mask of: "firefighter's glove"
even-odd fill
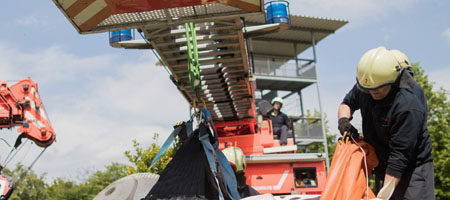
[[[345,117],[343,117],[338,120],[338,128],[342,136],[343,134],[344,136],[344,132],[348,132],[347,133],[348,136],[352,136],[355,139],[357,139],[359,136],[357,129],[351,124],[349,118]]]

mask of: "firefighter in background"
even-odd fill
[[[415,82],[409,69],[409,62],[406,55],[397,50],[388,50],[382,46],[368,51],[361,58],[357,67],[357,82],[345,97],[338,110],[338,127],[341,133],[348,132],[355,137],[359,136],[350,122],[353,112],[360,109],[362,118],[362,129],[364,136],[364,140],[374,147],[380,163],[375,169],[374,173],[376,182],[374,191],[380,199],[427,199],[434,199],[434,172],[431,152],[432,146],[430,135],[427,129],[427,105],[422,88]]]
[[[270,118],[272,122],[273,131],[274,135],[278,135],[280,141],[280,145],[283,146],[287,144],[288,131],[290,126],[290,121],[287,115],[282,112],[281,113],[281,108],[283,105],[283,99],[280,97],[275,97],[271,102],[273,106],[273,110],[270,115]]]
[[[234,171],[236,177],[238,190],[240,197],[243,198],[256,195],[260,195],[259,194],[255,189],[250,186],[246,184],[246,180],[245,173],[246,163],[245,156],[241,149],[237,147],[231,147],[227,148],[222,151],[227,159],[231,165]]]

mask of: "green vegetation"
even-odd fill
[[[161,173],[170,161],[170,159],[175,153],[178,148],[179,148],[180,144],[178,141],[177,137],[172,145],[163,155],[154,166],[150,170],[149,167],[161,147],[154,143],[150,145],[147,149],[143,149],[137,141],[133,139],[134,153],[131,153],[131,151],[126,151],[125,154],[131,164],[126,166],[127,174],[132,174],[142,172],[149,172],[157,174]],[[155,132],[153,139],[157,142],[159,135]]]
[[[32,200],[37,199],[60,200],[62,199],[67,200],[92,200],[101,190],[114,181],[126,175],[124,165],[117,163],[113,163],[107,166],[106,166],[104,171],[97,171],[89,175],[89,176],[84,182],[80,183],[62,178],[57,178],[50,184],[44,183],[45,174],[38,176],[32,171],[28,171],[23,165],[19,164],[15,167],[17,168],[12,171],[5,169],[3,173],[8,176],[13,178],[13,182],[18,184],[11,197],[9,198],[12,200]]]
[[[428,105],[428,130],[431,136],[433,144],[433,149],[432,153],[434,158],[434,164],[436,196],[438,200],[450,199],[450,139],[449,135],[450,125],[450,120],[449,116],[450,108],[450,102],[447,98],[450,92],[440,87],[438,90],[433,90],[433,82],[428,81],[428,75],[425,75],[424,70],[419,65],[419,63],[414,63],[412,67],[415,75],[414,76],[415,80],[422,86]]]
[[[172,157],[180,145],[177,139],[171,147],[170,147],[157,163],[150,170],[148,167],[153,160],[160,148],[156,143],[151,144],[148,148],[144,149],[139,143],[133,140],[133,144],[134,148],[133,153],[127,150],[124,154],[129,160],[130,164],[126,165],[118,163],[112,163],[109,165],[105,166],[105,170],[99,170],[90,173],[86,173],[85,178],[81,183],[65,178],[58,177],[49,184],[45,182],[46,173],[39,176],[32,171],[28,171],[23,165],[18,164],[13,171],[6,169],[3,170],[3,174],[12,178],[14,183],[18,183],[17,187],[10,198],[12,200],[35,200],[39,199],[54,200],[91,200],[101,191],[110,184],[116,180],[130,174],[141,172],[161,173]],[[156,141],[159,135],[155,133],[153,139]]]
[[[3,169],[2,173],[12,178],[14,183],[19,183],[18,187],[14,191],[9,200],[35,199],[49,199],[49,195],[47,189],[47,185],[44,181],[45,173],[40,176],[37,175],[31,171],[28,171],[27,168],[20,164],[18,164],[15,169],[11,171],[7,169]]]

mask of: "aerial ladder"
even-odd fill
[[[0,199],[8,199],[17,185],[26,173],[19,178],[16,183],[12,182],[11,178],[1,174],[1,170],[11,161],[24,144],[22,141],[24,138],[32,141],[38,146],[43,148],[39,155],[34,159],[27,169],[28,171],[32,167],[45,151],[47,147],[51,145],[55,140],[55,132],[50,122],[41,99],[38,92],[37,84],[29,77],[9,86],[7,81],[1,81],[0,86],[0,129],[4,128],[9,129],[16,127],[19,134],[9,153],[0,165]]]
[[[320,194],[325,183],[328,154],[318,153],[301,154],[296,152],[303,139],[295,137],[295,133],[289,138],[287,146],[281,146],[278,140],[274,139],[271,121],[267,119],[263,100],[269,100],[281,91],[287,91],[288,95],[297,94],[301,97],[301,90],[313,84],[318,84],[315,47],[317,43],[347,23],[347,21],[289,15],[289,2],[279,1],[264,4],[264,0],[190,0],[154,1],[140,0],[136,1],[116,0],[52,0],[55,4],[80,34],[90,34],[109,32],[111,46],[118,48],[133,49],[148,49],[154,52],[160,64],[167,69],[170,78],[194,111],[203,107],[211,113],[215,129],[219,137],[219,149],[236,146],[242,149],[246,156],[248,164],[246,170],[247,182],[261,193],[284,194]],[[320,139],[314,138],[307,141],[326,143],[323,128],[323,117],[313,119],[319,121]],[[304,59],[297,57],[301,52],[313,48],[313,59]],[[286,72],[285,66],[291,66],[294,62],[293,75],[277,76]],[[308,120],[302,111],[294,120]],[[315,180],[307,186],[301,181],[306,178]],[[141,35],[143,39],[136,39],[135,34]]]

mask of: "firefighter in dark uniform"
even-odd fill
[[[272,100],[273,110],[270,115],[270,118],[272,122],[273,131],[274,135],[278,135],[280,141],[280,145],[283,146],[287,144],[287,141],[288,133],[290,125],[290,121],[287,115],[281,112],[281,108],[283,104],[283,99],[280,97],[276,97]]]
[[[355,110],[360,109],[362,118],[362,129],[365,141],[374,147],[380,163],[375,169],[374,173],[376,182],[374,191],[380,199],[435,199],[434,188],[434,174],[433,159],[431,154],[432,146],[430,135],[427,129],[427,105],[422,88],[414,80],[410,71],[408,57],[398,50],[388,50],[383,47],[379,47],[368,51],[361,57],[357,67],[357,84],[348,92],[338,110],[338,127],[341,133],[348,132],[354,137],[358,136],[356,129],[349,123]]]
[[[246,180],[245,173],[246,163],[245,156],[241,149],[237,147],[231,147],[227,148],[222,151],[232,167],[235,173],[236,178],[237,182],[238,191],[241,198],[243,198],[251,196],[259,195],[259,192],[258,192],[252,187],[246,184]]]

